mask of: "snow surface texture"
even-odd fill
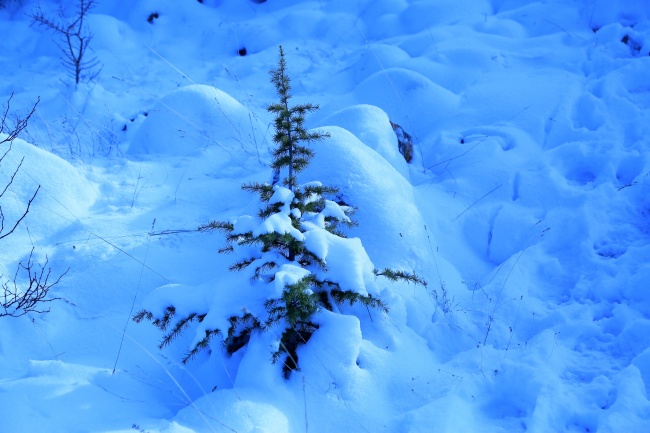
[[[26,15],[37,1],[0,1],[0,53],[3,67],[0,88],[3,103],[13,90],[12,112],[23,113],[42,97],[29,128],[0,166],[5,183],[24,155],[24,163],[1,206],[10,221],[38,186],[42,187],[24,224],[0,244],[2,274],[9,277],[33,247],[41,263],[47,255],[55,274],[71,270],[52,293],[59,298],[49,314],[0,319],[0,430],[10,432],[428,432],[650,432],[650,282],[650,9],[645,0],[473,0],[187,1],[145,0],[128,7],[115,0],[102,0],[88,18],[94,52],[104,66],[98,79],[75,88],[60,61],[55,37],[31,25]],[[308,121],[333,137],[314,146],[318,156],[299,179],[339,186],[342,200],[357,207],[358,228],[353,229],[375,266],[411,269],[429,280],[429,288],[386,284],[380,293],[391,312],[385,316],[358,308],[348,315],[318,314],[320,328],[299,352],[302,369],[285,382],[269,360],[273,333],[254,334],[247,349],[223,357],[218,346],[184,367],[178,362],[194,337],[192,331],[161,352],[156,347],[161,334],[153,326],[132,324],[130,315],[165,290],[207,291],[213,284],[245,284],[243,276],[226,271],[232,259],[216,254],[222,237],[192,232],[199,224],[257,212],[254,197],[238,189],[246,181],[269,181],[270,118],[264,107],[276,99],[266,71],[275,66],[278,44],[284,45],[296,103],[313,102],[322,106]],[[414,137],[414,159],[408,166],[400,157],[390,120]],[[54,15],[57,1],[42,7]],[[67,14],[75,2],[65,0]]]

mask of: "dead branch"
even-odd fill
[[[20,262],[12,281],[6,281],[2,286],[2,294],[0,297],[0,316],[19,317],[29,313],[42,313],[49,312],[49,308],[43,309],[42,304],[50,302],[59,299],[48,297],[49,290],[60,282],[61,278],[67,273],[69,269],[62,274],[55,280],[51,282],[51,268],[46,268],[49,261],[46,256],[45,265],[40,265],[40,271],[34,268],[33,255],[34,250],[33,247],[26,263]],[[26,277],[26,284],[21,287],[19,275],[24,273]]]

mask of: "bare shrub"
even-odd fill
[[[88,54],[89,45],[92,39],[93,35],[88,29],[84,22],[89,12],[95,5],[95,0],[78,0],[75,15],[69,19],[60,8],[57,19],[47,17],[39,6],[36,11],[29,15],[35,23],[46,27],[54,31],[61,39],[57,44],[63,54],[62,61],[63,65],[70,70],[77,85],[81,80],[90,81],[95,79],[101,70],[100,63],[97,58]]]
[[[52,280],[51,269],[46,269],[48,260],[37,268],[33,260],[33,247],[26,262],[20,262],[12,279],[0,276],[4,280],[0,285],[0,317],[19,317],[29,313],[42,313],[50,310],[42,307],[44,303],[50,302],[56,299],[49,297],[49,290],[58,283],[66,272]],[[0,159],[0,166],[11,149],[11,144],[27,126],[29,120],[34,113],[38,102],[33,107],[26,117],[11,119],[9,115],[12,93],[6,104],[6,108],[0,118],[0,134],[6,134],[5,138],[0,138],[0,151],[4,151]],[[5,196],[14,182],[16,176],[22,165],[23,158],[0,192],[0,241],[12,234],[29,213],[33,202],[40,189],[40,184],[36,189],[20,214],[15,220],[9,222],[3,211],[2,204]]]

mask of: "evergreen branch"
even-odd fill
[[[292,165],[292,157],[288,155],[284,156],[281,156],[277,158],[271,163],[270,167],[274,169],[280,169]]]
[[[303,146],[297,143],[294,146],[294,150],[297,155],[301,155],[305,158],[310,159],[315,155],[315,152],[310,148],[306,146]],[[308,139],[310,138],[306,138],[303,140],[299,135],[297,142],[310,140]],[[297,131],[300,132],[304,132],[304,130],[302,131]]]
[[[258,212],[258,217],[263,220],[274,214],[278,213],[284,204],[284,203],[279,202],[269,205]]]
[[[270,112],[273,113],[282,113],[286,110],[285,109],[284,105],[277,103],[272,103],[268,105],[266,109]]]
[[[202,322],[206,315],[206,314],[199,315],[195,313],[192,313],[186,317],[179,320],[171,331],[163,337],[163,339],[159,345],[160,350],[161,349],[168,345],[176,338],[195,320]]]
[[[282,233],[272,232],[261,235],[253,240],[250,241],[250,244],[257,243],[262,243],[262,247],[261,252],[267,252],[273,250],[278,252],[290,261],[294,261],[296,255],[304,248],[303,243],[295,238],[289,233]]]
[[[314,275],[309,275],[304,277],[294,284],[286,285],[283,291],[282,298],[284,302],[286,310],[284,319],[292,326],[300,322],[307,322],[313,314],[319,310],[318,297],[311,289],[315,279]]]
[[[307,104],[300,104],[293,107],[289,110],[291,114],[296,113],[298,113],[300,118],[304,117],[304,115],[308,112],[313,112],[319,110],[319,105],[310,103],[305,103]]]
[[[232,245],[228,245],[219,249],[218,248],[218,253],[223,254],[229,254],[234,252],[234,249]]]
[[[226,240],[228,244],[236,243],[240,245],[246,244],[247,245],[252,245],[251,241],[257,239],[257,237],[253,236],[252,232],[248,232],[244,233],[230,234],[226,236]],[[245,242],[250,241],[247,243]]]
[[[326,286],[329,287],[339,287],[338,283],[331,282],[327,280],[320,280],[316,278],[314,280],[314,285],[319,289],[321,289]]]
[[[418,276],[414,273],[409,273],[402,271],[385,268],[384,270],[380,271],[376,269],[372,272],[377,276],[382,276],[387,278],[392,281],[404,281],[408,283],[413,283],[422,285],[426,287],[428,283],[423,279]]]
[[[211,231],[216,230],[220,232],[228,234],[234,230],[234,226],[232,223],[228,222],[215,221],[211,221],[203,225],[199,226],[198,231],[201,232],[207,232]]]
[[[243,327],[250,330],[259,328],[260,324],[259,320],[250,312],[246,312],[243,316],[232,316],[228,319],[230,326],[228,332],[228,338],[236,336],[237,329]]]
[[[309,164],[311,157],[295,157],[294,155],[292,163],[294,170],[294,171],[299,172],[305,169]]]
[[[314,194],[317,195],[334,195],[338,193],[339,189],[335,187],[330,186],[318,185],[308,185],[303,187],[303,193],[306,195]]]
[[[208,348],[210,342],[215,335],[221,335],[221,332],[218,328],[213,330],[205,330],[205,335],[203,339],[196,343],[196,345],[186,355],[182,361],[185,365],[189,360],[193,359],[198,353]]]
[[[283,374],[286,380],[293,370],[299,370],[297,349],[299,345],[306,344],[319,326],[310,322],[301,322],[285,330],[281,337],[278,351],[274,352],[271,359],[273,363],[277,362],[283,353],[287,354],[283,367]]]
[[[248,232],[246,233],[234,236],[233,239],[237,241],[238,245],[243,246],[247,246],[259,244],[265,244],[264,235],[258,236],[257,237],[253,236],[252,232]]]
[[[137,313],[136,313],[132,319],[134,322],[139,323],[145,319],[151,321],[153,318],[153,314],[149,311],[143,309]]]
[[[250,258],[246,259],[243,259],[232,264],[229,268],[230,271],[241,271],[248,267],[250,265],[258,259],[255,258]]]
[[[319,256],[310,251],[304,247],[304,244],[301,244],[301,249],[297,254],[299,257],[297,261],[304,267],[315,264],[321,269],[326,272],[327,268],[326,262],[322,260]]]
[[[286,307],[282,304],[280,299],[268,299],[264,302],[264,306],[267,312],[267,319],[262,326],[262,329],[268,330],[279,321],[286,316]]]
[[[256,268],[252,279],[257,279],[261,278],[261,273],[263,272],[267,272],[277,267],[276,263],[272,261],[270,261],[264,263]]]
[[[387,307],[383,301],[370,295],[362,295],[356,292],[347,290],[345,291],[338,289],[333,289],[330,293],[335,303],[340,304],[347,302],[350,306],[358,302],[365,306],[378,309],[385,313],[389,311]]]
[[[335,226],[327,225],[326,225],[325,229],[330,233],[331,233],[336,236],[343,238],[347,238],[347,235],[341,231],[336,228]]]
[[[259,183],[250,183],[248,184],[244,184],[241,188],[245,191],[254,193],[259,194],[260,198],[263,202],[268,202],[273,195],[274,191],[273,186],[267,183],[263,184]]]
[[[331,227],[335,230],[339,225],[343,225],[349,228],[353,228],[358,226],[358,222],[351,219],[347,219],[345,220],[340,218],[328,216],[329,217],[325,217],[326,228]]]
[[[157,327],[163,331],[165,331],[171,320],[174,316],[176,311],[174,306],[168,306],[165,310],[165,312],[161,318],[157,318],[153,321],[153,325]]]
[[[329,311],[332,311],[333,309],[332,303],[330,301],[329,292],[325,290],[321,290],[316,292],[317,296],[318,296],[319,304],[324,308]]]
[[[248,312],[241,316],[232,316],[228,319],[230,324],[228,331],[228,336],[224,341],[227,352],[231,354],[235,352],[247,344],[250,338],[250,334],[255,330],[261,328],[261,324],[259,320],[249,312]]]
[[[325,199],[321,198],[307,202],[301,201],[295,205],[302,213],[310,213],[315,214],[319,213],[324,209],[325,205]]]

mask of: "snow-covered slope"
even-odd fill
[[[51,313],[0,319],[0,431],[15,432],[466,432],[650,432],[650,216],[650,9],[646,1],[560,0],[332,0],[312,1],[266,0],[142,1],[127,7],[115,0],[100,1],[86,21],[95,36],[89,45],[104,67],[94,81],[75,86],[60,62],[56,36],[29,23],[36,0],[0,2],[0,101],[12,94],[11,113],[23,114],[42,98],[26,132],[2,161],[0,185],[6,184],[24,155],[24,163],[0,203],[8,221],[13,221],[38,186],[42,187],[24,223],[0,244],[2,274],[10,278],[31,251],[57,275],[71,269],[52,291]],[[194,231],[201,223],[257,212],[255,197],[240,190],[241,183],[270,180],[271,117],[264,108],[276,98],[267,72],[276,65],[278,44],[284,45],[296,102],[320,103],[321,110],[308,118],[309,125],[332,136],[313,145],[317,155],[300,179],[339,186],[342,200],[357,207],[358,226],[349,234],[360,239],[375,267],[393,266],[414,271],[429,281],[428,288],[388,283],[378,289],[391,312],[385,315],[354,307],[342,315],[321,312],[318,331],[300,351],[301,370],[285,380],[269,359],[274,333],[254,334],[248,347],[228,357],[218,345],[185,366],[179,363],[195,335],[192,329],[164,350],[159,350],[160,332],[150,325],[132,323],[132,315],[166,289],[209,291],[215,282],[247,283],[245,276],[227,271],[232,258],[216,254],[224,239]],[[401,159],[391,121],[412,136],[414,151],[411,164]],[[58,1],[41,5],[46,13],[55,15]],[[75,0],[64,0],[66,14],[74,13]]]

